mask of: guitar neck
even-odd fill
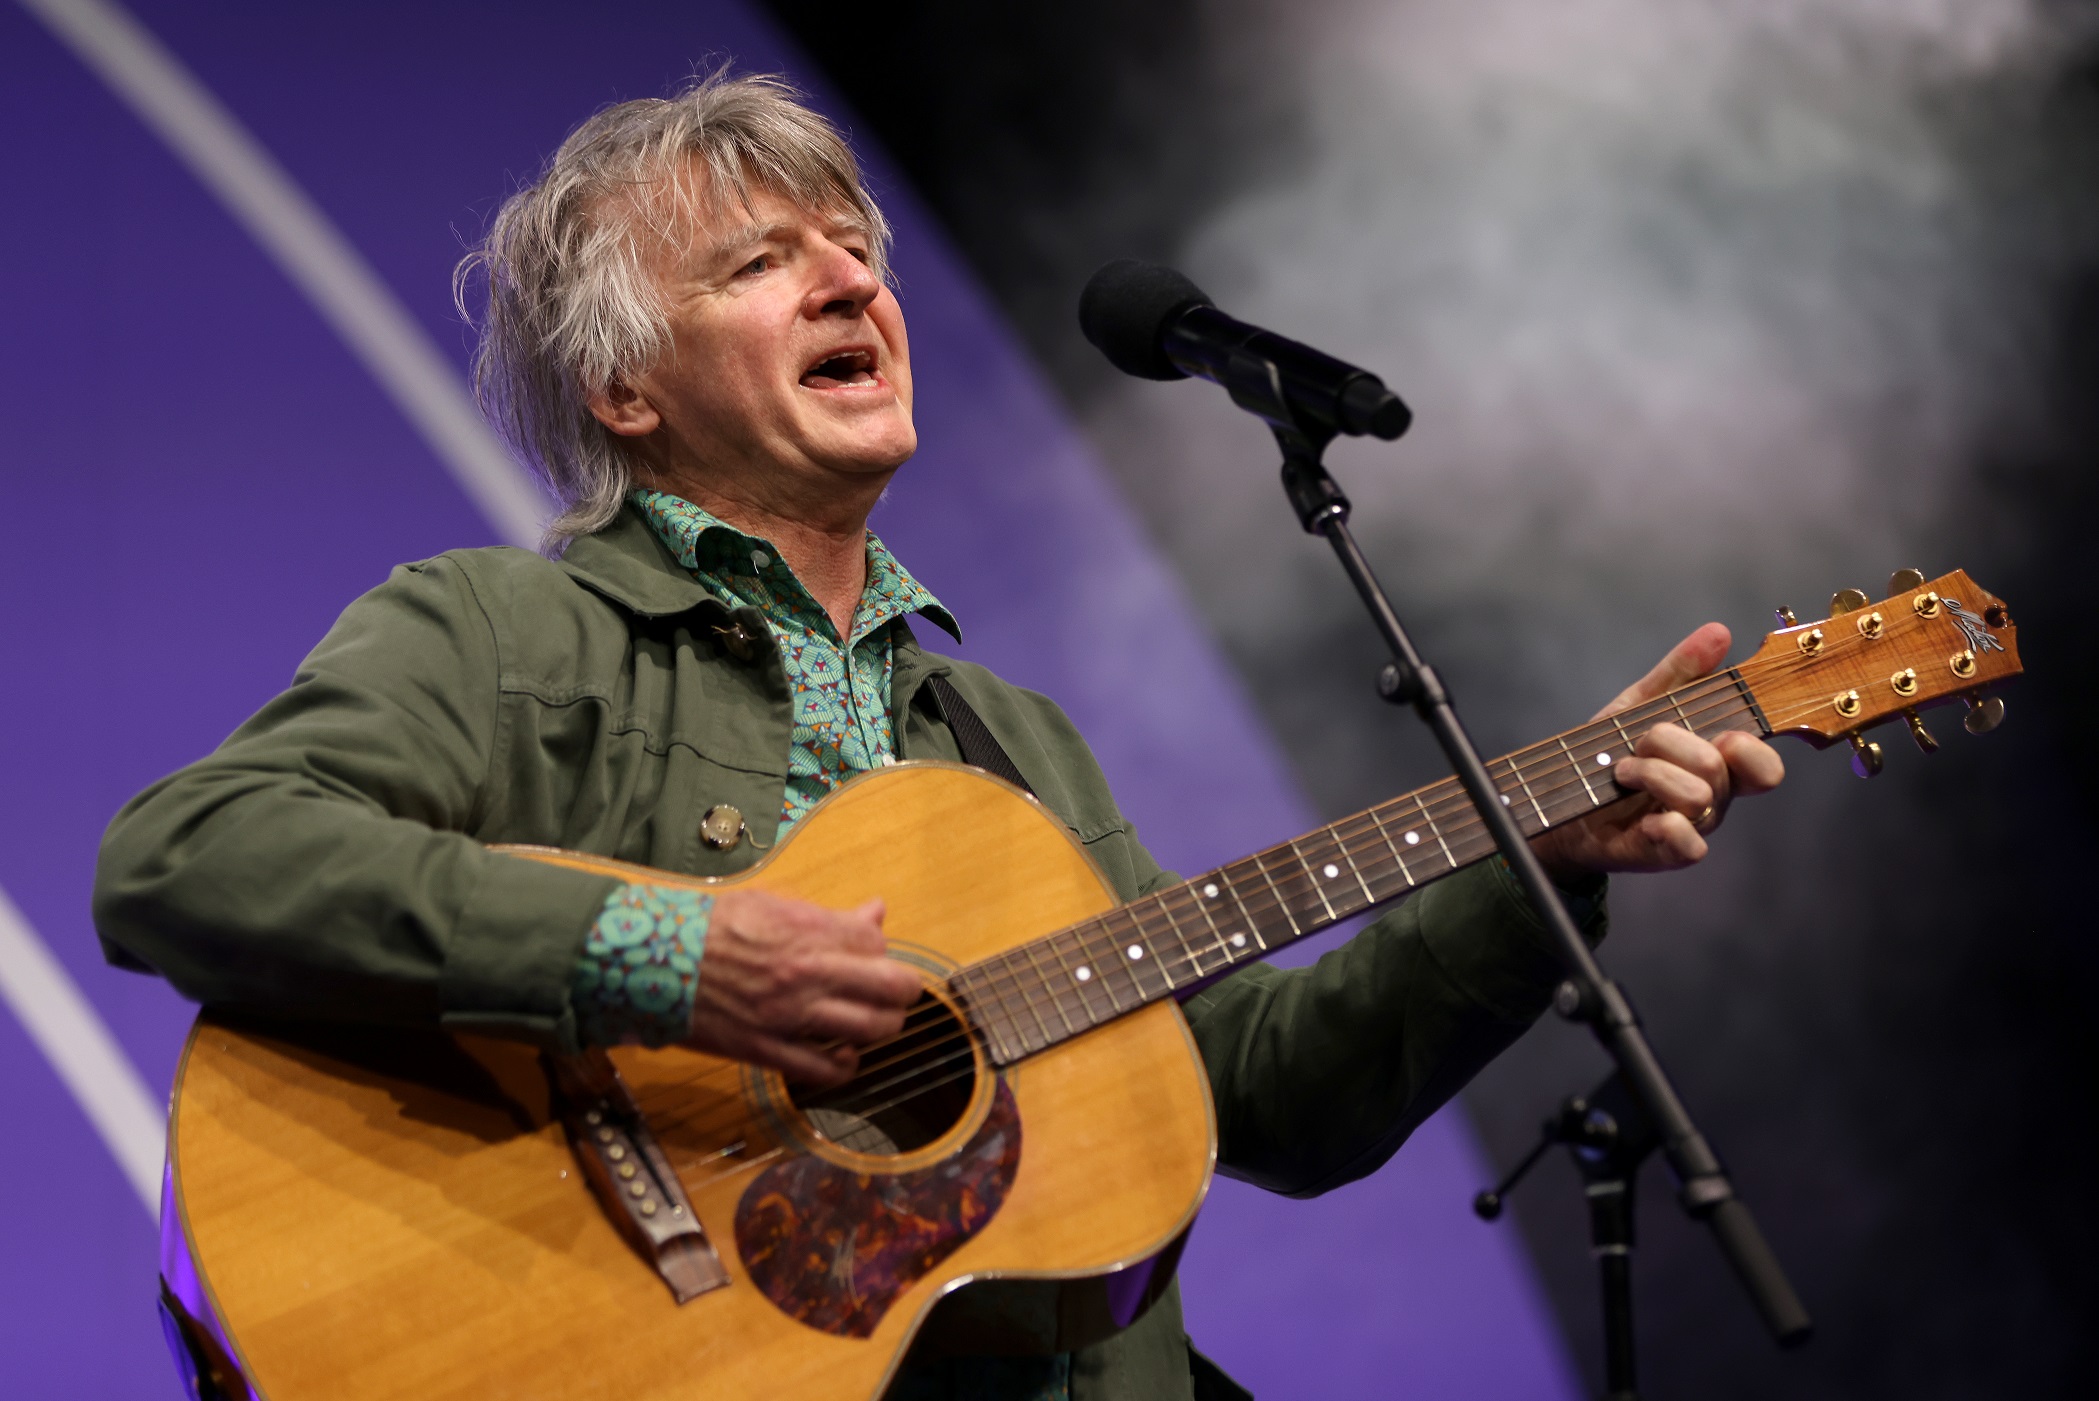
[[[1448,778],[958,971],[948,985],[967,1005],[995,1063],[1009,1064],[1157,1000],[1181,994],[1218,976],[1495,854],[1494,841],[1456,778]],[[1731,730],[1773,733],[1738,668],[1728,668],[1658,699],[1497,759],[1487,766],[1502,799],[1527,837],[1628,797],[1614,779],[1614,764],[1631,753],[1636,736],[1656,723],[1675,723],[1707,737]]]

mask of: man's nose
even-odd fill
[[[857,316],[880,294],[883,286],[870,267],[849,250],[835,244],[826,244],[819,277],[810,292],[808,309],[815,314]]]

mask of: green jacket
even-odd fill
[[[428,1024],[574,1047],[569,981],[585,933],[614,881],[491,854],[489,842],[547,843],[702,876],[739,871],[773,845],[786,776],[791,703],[780,659],[756,610],[728,610],[682,570],[631,508],[602,534],[577,540],[559,562],[512,548],[461,550],[402,568],[348,609],[280,694],[211,755],[151,787],[119,812],[104,840],[95,889],[95,921],[111,961],[157,972],[197,1002],[329,1019]],[[1491,861],[1434,884],[1307,969],[1255,967],[1220,981],[1184,1007],[1211,1077],[1224,1171],[1285,1194],[1312,1196],[1367,1174],[1541,1012],[1559,975],[1540,926],[1507,873]],[[1125,900],[1169,882],[1119,812],[1090,750],[1054,703],[965,663],[898,644],[892,715],[901,757],[960,760],[959,748],[922,683],[944,673],[984,719],[1046,806],[1068,825]],[[1130,1330],[1074,1356],[1073,1401],[1155,1401],[1192,1396],[1177,1294],[1170,1293]],[[722,802],[744,813],[751,838],[724,852],[700,842],[698,815]],[[761,644],[746,662],[724,650],[722,631],[739,622]]]

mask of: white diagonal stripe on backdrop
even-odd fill
[[[541,496],[479,415],[458,374],[364,259],[268,152],[198,80],[128,12],[106,0],[20,0],[161,138],[268,253],[372,374],[503,540],[528,547],[537,544],[545,511]]]
[[[97,1130],[149,1214],[157,1216],[165,1148],[166,1115],[101,1018],[4,890],[0,890],[0,993]]]
[[[271,257],[375,378],[502,540],[530,548],[537,543],[545,510],[542,497],[482,420],[458,374],[356,250],[272,157],[183,65],[124,9],[105,0],[19,0],[173,151]],[[157,1215],[165,1149],[165,1115],[95,1009],[4,892],[0,890],[0,991],[102,1137],[149,1212]]]

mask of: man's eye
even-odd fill
[[[765,271],[770,263],[769,255],[759,255],[746,264],[739,270],[739,274],[755,274]]]

